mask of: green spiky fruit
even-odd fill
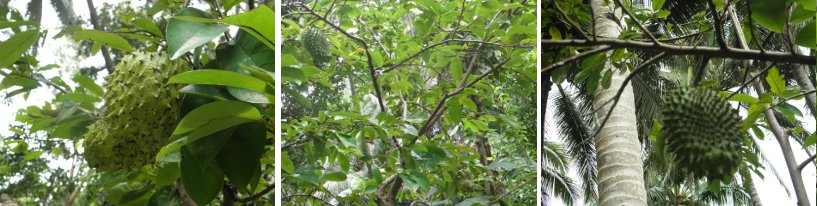
[[[300,41],[303,46],[312,59],[314,64],[318,66],[321,66],[328,63],[332,60],[332,54],[330,50],[332,45],[320,31],[314,28],[304,28],[300,35]]]
[[[671,90],[665,97],[665,104],[662,112],[663,122],[662,135],[666,142],[666,147],[677,165],[695,178],[707,177],[711,180],[723,179],[724,177],[731,176],[741,159],[741,149],[744,136],[741,127],[741,118],[736,110],[731,107],[728,102],[719,96],[715,91],[699,88],[684,88]]]
[[[171,76],[190,69],[183,60],[169,61],[163,53],[151,53],[135,52],[126,56],[114,67],[114,71],[107,79],[103,114],[94,124],[89,127],[89,131],[86,135],[84,145],[85,149],[84,156],[90,166],[101,171],[108,171],[139,168],[151,162],[161,147],[165,145],[174,128],[179,116],[180,96],[177,92],[181,87],[177,84],[165,84]]]

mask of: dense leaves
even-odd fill
[[[464,205],[495,203],[514,204],[533,204],[535,128],[535,61],[534,46],[536,21],[533,1],[445,1],[425,0],[408,3],[342,1],[284,2],[282,59],[284,152],[282,168],[284,173],[283,197],[294,204],[393,205],[397,204]]]

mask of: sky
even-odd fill
[[[768,159],[768,164],[762,173],[765,175],[765,180],[753,174],[758,192],[762,202],[765,205],[796,205],[796,199],[791,183],[790,177],[779,145],[772,134],[767,132],[765,140],[757,140],[761,149]],[[555,122],[553,103],[553,98],[548,98],[549,100],[545,115],[547,129],[546,133],[548,140],[562,143]],[[815,184],[817,184],[817,177],[816,167],[810,164],[803,170],[802,175],[805,187],[811,203],[815,205]],[[813,133],[815,132],[815,118],[809,113],[804,100],[797,100],[789,103],[802,110],[804,117],[799,118],[803,123],[806,130]],[[798,164],[808,157],[798,144],[792,141],[791,147],[794,151]],[[787,194],[778,180],[773,174],[772,168],[776,170],[785,186],[791,191],[791,195]],[[570,175],[575,181],[579,179],[576,172],[571,170]],[[563,205],[562,202],[554,198],[553,204],[557,206]],[[550,96],[554,95],[556,91],[552,90]]]

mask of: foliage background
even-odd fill
[[[282,76],[284,81],[283,115],[284,143],[283,165],[284,177],[283,197],[285,201],[340,204],[374,204],[376,197],[382,194],[390,203],[464,204],[497,201],[516,204],[535,204],[534,164],[535,160],[535,54],[533,50],[536,24],[534,1],[439,1],[429,0],[405,2],[387,1],[331,1],[284,1]],[[303,29],[315,29],[324,34],[329,41],[332,58],[325,65],[309,55],[300,35]],[[399,192],[390,197],[377,189],[391,184],[391,177],[398,177],[403,181]],[[465,80],[479,82],[459,93],[458,86]],[[438,122],[431,121],[437,108],[441,115]],[[479,52],[476,63],[469,67],[475,52]]]

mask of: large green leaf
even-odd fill
[[[101,97],[104,95],[104,91],[102,87],[96,84],[93,80],[88,77],[84,75],[77,75],[72,79],[76,82],[83,88],[87,89],[90,93],[99,97]]]
[[[804,8],[808,10],[813,11],[817,10],[817,1],[813,0],[796,0],[797,3]]]
[[[0,29],[11,28],[11,27],[30,26],[36,26],[40,24],[38,22],[30,21],[0,21]]]
[[[341,172],[334,172],[332,173],[324,174],[323,179],[327,181],[337,182],[344,181],[347,179],[347,175],[345,173]]]
[[[217,56],[216,63],[219,69],[228,70],[248,75],[252,74],[244,68],[250,66],[257,67],[266,71],[274,71],[274,58],[275,54],[273,50],[266,46],[259,40],[243,30],[237,33],[234,43],[235,44],[224,46],[216,51]],[[265,91],[249,90],[242,88],[227,88],[228,92],[233,96],[240,100],[253,103],[269,103],[268,98],[264,95]]]
[[[133,24],[142,29],[148,32],[157,36],[163,37],[164,36],[162,32],[152,19],[146,18],[138,18],[133,20]]]
[[[168,83],[206,84],[221,85],[234,87],[247,89],[260,92],[265,92],[265,82],[257,78],[236,72],[224,70],[213,70],[204,69],[191,71],[178,74],[172,77],[168,80]]]
[[[230,127],[214,133],[207,135],[204,137],[189,143],[184,146],[190,154],[190,155],[183,158],[193,159],[197,162],[202,169],[214,159],[218,153],[231,138],[236,131],[236,127]]]
[[[126,39],[118,35],[112,33],[96,30],[91,29],[78,31],[72,36],[76,40],[88,40],[103,44],[111,47],[112,48],[124,51],[133,51],[134,49],[128,42]]]
[[[223,146],[216,156],[216,160],[220,168],[229,180],[238,188],[245,188],[250,182],[253,174],[260,165],[260,159],[263,152],[266,139],[266,130],[262,124],[256,122],[252,122],[236,126],[236,131],[229,140]]]
[[[414,191],[418,190],[416,189],[421,189],[426,191],[430,188],[430,184],[428,179],[425,174],[422,173],[416,170],[407,170],[406,172],[399,175],[403,180],[406,187]]]
[[[275,26],[274,22],[275,14],[272,9],[264,5],[262,5],[257,8],[247,12],[224,18],[221,22],[227,24],[239,26],[244,30],[257,37],[269,47],[274,48],[271,42],[274,42]]]
[[[228,30],[226,25],[188,21],[175,18],[169,20],[166,33],[167,37],[167,44],[168,54],[170,54],[170,59],[174,59],[189,51],[190,51],[212,40]],[[203,18],[209,18],[204,12],[194,8],[185,8],[176,14],[175,16],[189,16]]]
[[[785,82],[784,78],[780,75],[779,71],[776,67],[772,67],[768,72],[767,75],[766,80],[770,87],[770,89],[774,94],[779,95],[783,95],[785,90]]]
[[[782,33],[786,30],[787,12],[786,1],[780,0],[749,0],[752,12],[752,18],[759,24],[768,30],[780,33]]]
[[[182,180],[187,193],[198,205],[206,205],[212,201],[219,193],[224,183],[224,175],[214,161],[209,161],[203,169],[196,161],[190,158],[185,158],[191,155],[186,148],[182,148],[182,160],[180,164],[180,168]]]
[[[12,36],[8,39],[6,41],[0,42],[0,61],[0,68],[6,67],[12,64],[26,51],[36,42],[39,36],[39,30],[29,30],[22,32],[18,33]]]
[[[812,48],[817,48],[817,42],[815,38],[817,34],[815,31],[815,21],[813,21],[799,31],[796,37],[796,43],[801,46]]]
[[[178,163],[167,163],[160,169],[156,175],[154,182],[156,184],[160,186],[173,184],[180,176],[180,168]]]
[[[260,112],[253,106],[244,102],[234,101],[217,101],[199,107],[193,110],[184,117],[182,119],[177,126],[173,133],[175,135],[187,133],[206,125],[210,121],[227,117],[231,117],[251,120],[260,121],[261,117]]]

